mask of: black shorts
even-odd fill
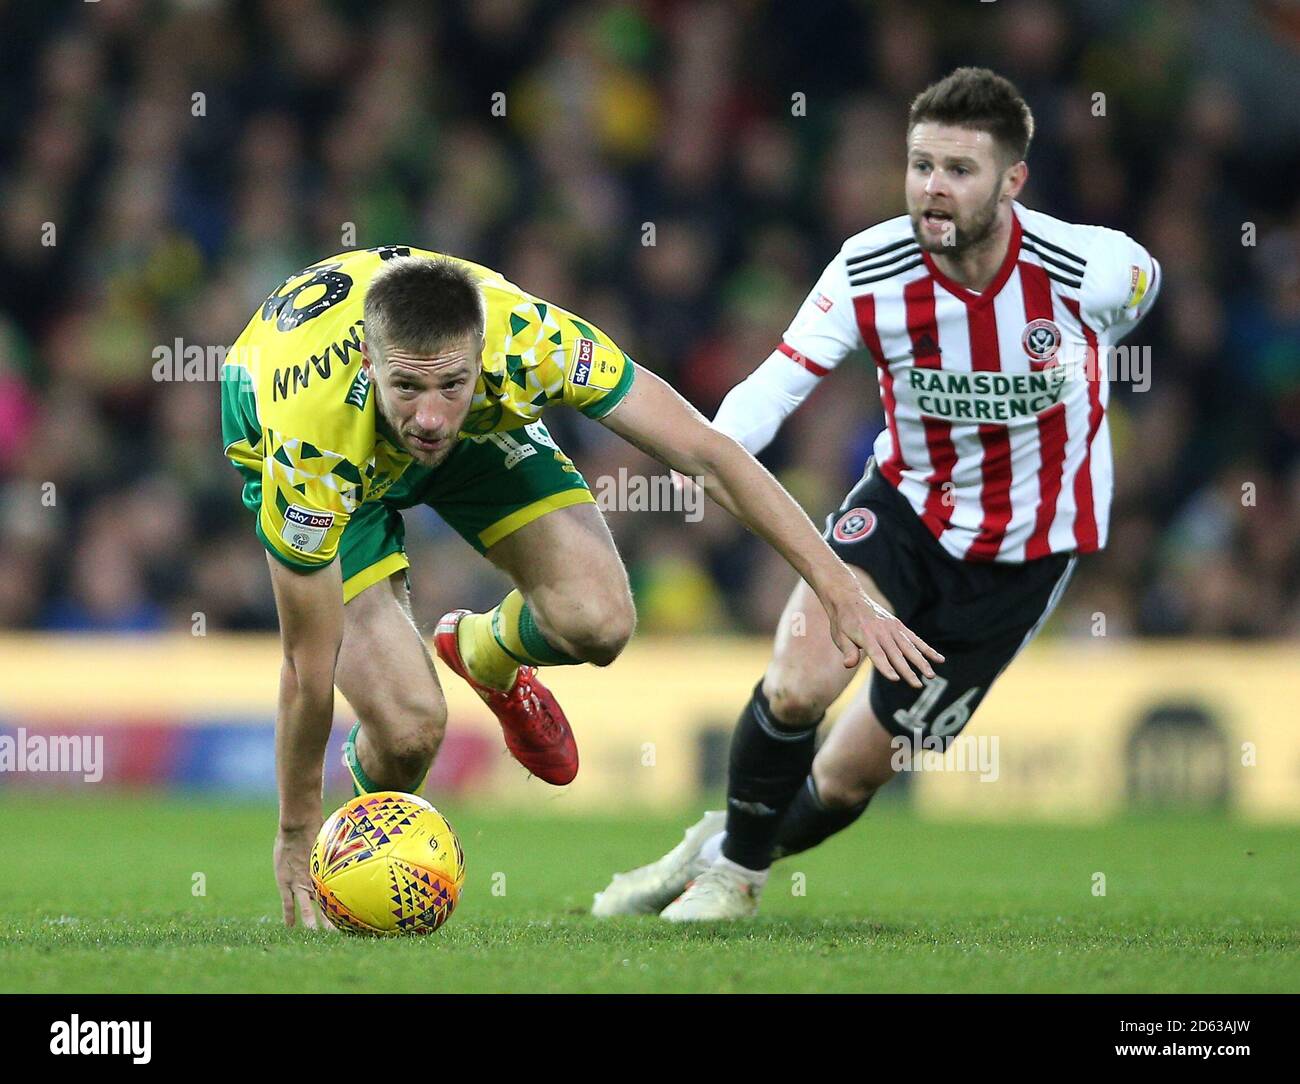
[[[872,459],[865,475],[827,522],[825,538],[844,563],[863,569],[873,580],[898,618],[946,658],[919,692],[902,680],[892,682],[873,672],[870,681],[870,703],[878,720],[896,735],[948,738],[965,726],[997,677],[1040,627],[1059,601],[1077,561],[1073,554],[1056,554],[1023,563],[970,562],[954,558],[943,549],[902,495],[878,472]]]

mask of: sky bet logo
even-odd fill
[[[579,339],[576,345],[575,354],[575,362],[572,383],[581,386],[588,386],[591,370],[595,344],[589,339]]]
[[[284,511],[284,525],[281,531],[281,538],[297,551],[305,553],[313,553],[319,550],[334,522],[334,517],[332,513],[309,509],[290,504]]]
[[[312,512],[296,506],[291,506],[286,510],[285,519],[306,528],[327,528],[333,524],[333,514]]]

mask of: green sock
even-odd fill
[[[370,779],[361,766],[357,752],[356,743],[361,724],[358,720],[351,730],[343,746],[344,761],[352,779],[354,792],[354,796],[358,797],[363,794],[376,792],[382,789]]]

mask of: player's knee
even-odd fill
[[[612,663],[621,653],[631,638],[635,621],[620,614],[605,617],[604,623],[597,627],[588,629],[579,642],[581,647],[581,656],[584,660],[597,666],[606,666]]]
[[[423,756],[431,759],[441,743],[447,725],[448,711],[445,699],[440,694],[427,698],[421,697],[419,701],[409,697],[393,713],[390,731],[394,734],[393,747],[401,750],[413,758]]]
[[[412,786],[417,785],[427,772],[440,746],[445,730],[446,713],[444,708],[439,716],[435,715],[423,721],[420,726],[405,731],[394,739],[386,752],[392,774],[408,781]]]
[[[826,704],[818,694],[803,683],[794,680],[778,671],[770,671],[763,681],[763,690],[772,713],[778,722],[791,729],[806,728],[817,723],[826,710]]]
[[[635,627],[635,610],[628,592],[613,592],[606,594],[594,594],[570,610],[566,618],[558,623],[557,632],[567,643],[572,653],[583,661],[599,666],[609,665],[619,656],[631,638]]]

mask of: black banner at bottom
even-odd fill
[[[0,1037],[8,1057],[91,1072],[109,1060],[126,1069],[258,1070],[283,1066],[333,1075],[352,1068],[383,1072],[395,1059],[446,1065],[461,1074],[481,1057],[484,1070],[501,1070],[503,1054],[525,1067],[564,1071],[565,1060],[575,1068],[622,1052],[642,1067],[656,1063],[680,1070],[698,1062],[739,1067],[754,1058],[770,1070],[774,1043],[783,1058],[808,1056],[810,1069],[832,1053],[849,1017],[859,1059],[870,1050],[926,1066],[1081,1067],[1138,1062],[1202,1062],[1226,1069],[1233,1062],[1294,1058],[1298,995],[849,995],[845,996],[711,995],[221,995],[0,995]]]

